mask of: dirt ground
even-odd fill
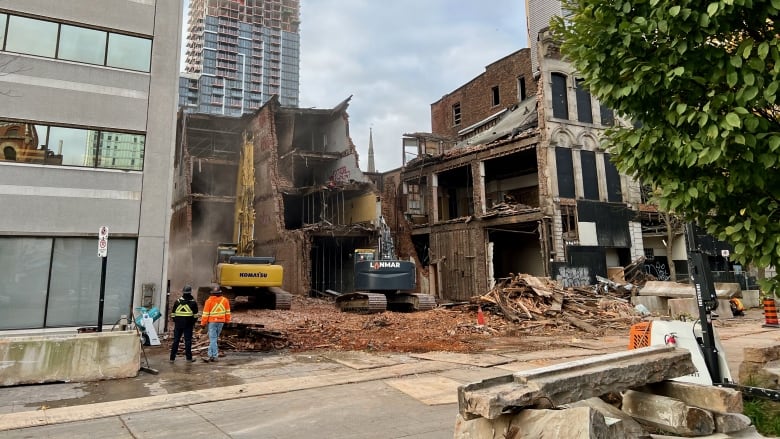
[[[269,336],[249,341],[244,337],[232,337],[229,330],[223,333],[227,349],[252,351],[287,350],[294,352],[320,350],[361,350],[385,352],[425,352],[430,351],[475,352],[486,350],[509,338],[516,344],[519,338],[525,351],[549,349],[557,336],[569,339],[576,336],[586,339],[592,336],[627,335],[632,319],[600,326],[597,334],[590,334],[573,326],[563,319],[531,320],[513,323],[487,309],[483,311],[485,325],[478,325],[477,305],[465,304],[439,307],[430,311],[409,313],[387,312],[372,314],[356,314],[339,312],[331,300],[295,296],[290,310],[250,309],[246,303],[238,302],[232,311],[233,322],[263,325],[263,330],[269,332]],[[208,343],[205,334],[199,334],[194,345]]]

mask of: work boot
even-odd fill
[[[187,358],[187,362],[195,362],[197,361],[193,358],[189,358],[188,360]]]

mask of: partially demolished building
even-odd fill
[[[175,168],[175,196],[171,235],[171,284],[175,289],[186,283],[204,285],[211,281],[216,260],[216,246],[221,242],[233,242],[235,191],[239,152],[245,133],[253,140],[255,173],[255,206],[254,256],[272,256],[284,269],[284,289],[296,294],[333,290],[343,292],[353,290],[353,251],[357,248],[373,247],[377,237],[376,223],[380,210],[379,191],[359,168],[356,149],[349,136],[347,108],[350,98],[331,109],[307,109],[282,107],[275,97],[251,115],[238,118],[180,113]]]
[[[404,154],[412,157],[401,170],[400,207],[411,228],[411,238],[428,273],[429,293],[441,299],[464,300],[488,290],[496,280],[520,273],[552,277],[569,286],[593,284],[596,275],[607,276],[607,267],[626,265],[642,255],[642,235],[635,208],[641,198],[638,184],[619,174],[598,142],[601,132],[616,122],[611,110],[604,108],[583,88],[572,67],[561,59],[556,47],[547,33],[540,34],[538,69],[532,72],[529,48],[520,50],[488,66],[485,73],[431,105],[433,134],[417,133],[403,136]]]

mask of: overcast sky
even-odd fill
[[[348,111],[350,118],[350,135],[359,152],[361,169],[367,170],[369,128],[373,128],[376,171],[386,171],[401,166],[401,136],[405,133],[430,130],[430,104],[482,73],[487,65],[527,45],[525,0],[301,0],[301,24],[300,107],[331,108],[353,94]]]

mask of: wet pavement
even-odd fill
[[[234,437],[425,438],[452,437],[457,410],[456,390],[459,385],[522,370],[626,349],[628,337],[606,337],[598,339],[555,339],[545,351],[523,351],[523,339],[501,338],[484,353],[471,355],[441,352],[420,354],[351,352],[272,353],[245,353],[229,352],[216,363],[186,362],[183,357],[169,364],[167,347],[145,347],[148,366],[160,372],[156,375],[144,372],[133,378],[84,383],[58,383],[9,387],[0,390],[0,436],[4,438],[42,437],[86,437]],[[762,328],[762,314],[753,312],[743,319],[723,319],[718,328],[733,374],[737,376],[743,347],[780,343],[780,330]]]

